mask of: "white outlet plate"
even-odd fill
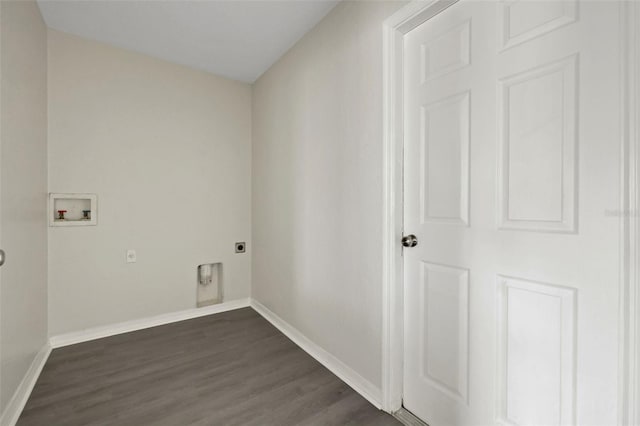
[[[135,250],[129,249],[126,253],[126,259],[127,263],[134,263],[137,261],[137,257],[136,252]]]

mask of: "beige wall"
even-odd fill
[[[251,86],[124,50],[50,30],[49,37],[49,192],[84,192],[98,194],[98,227],[49,227],[50,334],[54,335],[196,307],[196,268],[199,263],[223,262],[226,300],[248,297],[250,292],[251,266]],[[249,252],[241,255],[234,253],[234,241],[247,241]],[[124,257],[127,249],[137,250],[137,263],[127,264]]]
[[[45,212],[47,203],[47,168],[46,49],[46,29],[35,1],[1,1],[0,6],[0,76],[0,247],[7,252],[7,262],[0,270],[0,412],[4,410],[38,351],[45,345],[47,338],[47,229]]]
[[[49,331],[52,335],[195,307],[197,263],[223,261],[226,300],[253,296],[379,388],[381,356],[381,54],[381,22],[403,3],[389,2],[343,2],[253,85],[253,126],[251,86],[54,31],[49,31],[48,93],[49,131],[49,192],[89,192],[98,194],[98,227],[49,228]],[[26,118],[7,120],[9,112],[2,110],[2,201],[11,194],[24,202],[11,212],[10,204],[2,203],[2,242],[17,267],[19,253],[28,254],[20,272],[32,284],[13,288],[28,308],[6,308],[5,288],[11,269],[2,269],[2,402],[6,402],[5,384],[16,384],[46,336],[46,230],[45,226],[46,164],[46,62],[40,49],[45,31],[34,4],[2,3],[2,106],[31,102]],[[5,343],[12,335],[5,318],[14,311],[34,332],[12,333],[26,349],[8,353]],[[7,223],[12,219],[26,228],[33,241],[17,250],[11,247]],[[29,143],[13,144],[13,157],[7,155],[7,132],[18,130]],[[18,41],[34,45],[29,55],[19,55],[20,49],[4,47]],[[233,242],[249,241],[249,254],[235,255]],[[137,250],[138,263],[126,264],[124,252],[129,248]],[[27,85],[10,84],[16,90],[4,90],[8,78],[33,80]],[[16,16],[38,18],[38,24],[21,25]]]
[[[340,359],[379,389],[381,384],[382,164],[382,21],[404,4],[400,2],[345,2],[339,5],[292,49],[258,80],[254,87],[253,120],[253,231],[254,251],[252,296],[316,343]]]

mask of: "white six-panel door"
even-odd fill
[[[618,382],[618,289],[621,246],[619,222],[616,212],[620,205],[620,112],[619,3],[614,1],[460,1],[409,32],[404,39],[404,231],[419,237],[418,247],[404,249],[405,326],[403,406],[433,426],[505,424],[524,425],[612,425],[616,423]]]

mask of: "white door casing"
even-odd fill
[[[406,406],[432,424],[473,424],[499,422],[507,424],[609,424],[632,419],[629,398],[637,386],[637,371],[628,386],[619,386],[633,355],[632,335],[617,333],[633,319],[634,305],[622,311],[619,304],[636,285],[625,255],[634,247],[624,206],[629,207],[627,191],[637,187],[627,168],[628,151],[638,142],[625,136],[624,105],[621,99],[630,84],[619,71],[626,60],[620,49],[627,30],[618,26],[621,17],[627,20],[629,5],[621,2],[469,2],[464,0],[441,13],[451,2],[413,3],[387,21],[385,28],[385,75],[386,213],[383,408],[397,410],[403,393]],[[402,230],[401,189],[403,140],[405,176],[405,232],[418,234],[420,246],[405,251],[405,283],[398,243]],[[403,98],[400,83],[408,84]]]
[[[620,23],[621,43],[624,55],[621,64],[623,83],[621,87],[621,100],[623,117],[622,124],[622,162],[624,169],[622,180],[624,191],[621,201],[620,211],[624,212],[621,224],[621,232],[623,243],[622,252],[624,256],[621,267],[624,278],[621,283],[620,302],[620,331],[622,335],[620,342],[620,396],[619,405],[620,411],[619,424],[640,425],[640,198],[640,39],[640,2],[623,2]]]

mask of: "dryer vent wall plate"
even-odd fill
[[[207,306],[215,304],[222,303],[224,298],[223,278],[222,269],[222,263],[209,263],[207,264],[202,264],[197,266],[197,291],[196,306],[199,307]]]

